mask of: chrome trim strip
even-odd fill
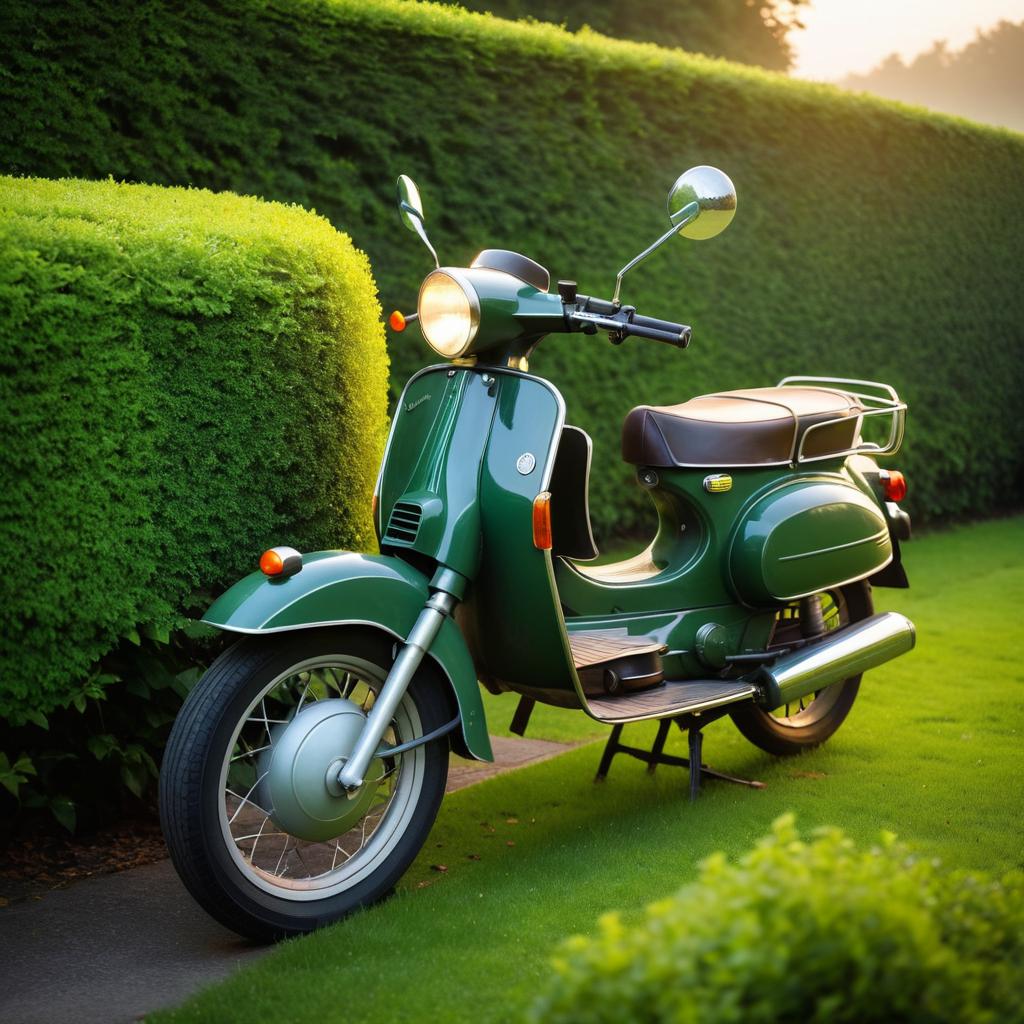
[[[779,561],[789,561],[822,555],[878,541],[889,536],[889,529],[887,525],[869,537],[828,547],[786,556],[779,556]]]

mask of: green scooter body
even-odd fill
[[[639,470],[659,514],[659,532],[650,547],[629,566],[592,570],[533,544],[533,499],[549,489],[565,416],[563,399],[548,381],[502,366],[438,366],[421,372],[410,381],[399,403],[378,485],[377,529],[382,552],[429,567],[437,562],[471,579],[457,617],[480,679],[493,689],[513,691],[556,706],[589,708],[573,663],[568,637],[572,632],[614,629],[661,640],[669,649],[662,661],[669,679],[701,678],[721,669],[729,655],[765,649],[778,607],[788,601],[876,573],[893,558],[888,524],[869,484],[840,458],[808,466],[732,470],[730,490],[709,493],[704,482],[715,470]],[[713,626],[713,638],[706,652],[697,637]]]
[[[376,490],[377,557],[328,552],[306,555],[299,575],[275,582],[256,574],[240,582],[211,608],[205,621],[241,633],[306,628],[335,623],[368,623],[405,640],[432,590],[460,601],[428,652],[449,679],[461,712],[465,752],[481,758],[491,757],[477,679],[496,692],[512,690],[545,703],[591,711],[574,664],[570,638],[575,632],[608,631],[657,639],[668,648],[662,662],[667,679],[681,680],[728,676],[731,656],[763,652],[770,641],[777,610],[793,600],[877,574],[893,560],[893,528],[879,489],[877,465],[863,454],[805,461],[794,451],[792,464],[764,467],[638,468],[638,481],[648,490],[659,515],[659,533],[645,552],[616,566],[592,569],[534,541],[534,500],[549,490],[565,423],[565,402],[551,383],[525,372],[526,358],[546,333],[606,330],[620,341],[634,333],[685,345],[689,328],[636,317],[632,308],[576,296],[575,287],[555,295],[542,284],[547,272],[519,255],[495,250],[471,268],[440,268],[425,280],[442,279],[465,294],[469,339],[453,362],[425,369],[409,380],[396,410]]]

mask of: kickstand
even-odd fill
[[[688,768],[690,801],[696,800],[700,791],[702,778],[710,778],[758,789],[766,788],[763,782],[739,778],[709,768],[702,763],[703,734],[701,729],[722,714],[705,714],[703,718],[695,715],[682,715],[672,719],[659,720],[658,732],[649,751],[623,744],[621,738],[623,726],[619,724],[614,726],[604,749],[594,782],[601,782],[606,778],[615,754],[622,753],[647,763],[647,772],[653,774],[659,764]],[[664,747],[672,722],[688,734],[688,757],[684,758],[664,753]]]

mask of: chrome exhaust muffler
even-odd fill
[[[763,666],[754,680],[762,694],[758,702],[767,708],[775,708],[880,665],[911,650],[915,643],[915,629],[913,623],[901,614],[894,612],[878,613],[852,626],[842,628],[835,637],[819,641],[779,658],[771,666]]]

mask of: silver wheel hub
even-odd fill
[[[310,842],[322,842],[342,834],[357,823],[369,809],[384,770],[383,762],[376,757],[368,768],[364,785],[349,793],[337,783],[337,774],[362,731],[367,716],[360,707],[347,698],[317,700],[307,705],[274,735],[272,745],[261,760],[259,773],[262,777],[261,795],[275,825],[291,835]]]

